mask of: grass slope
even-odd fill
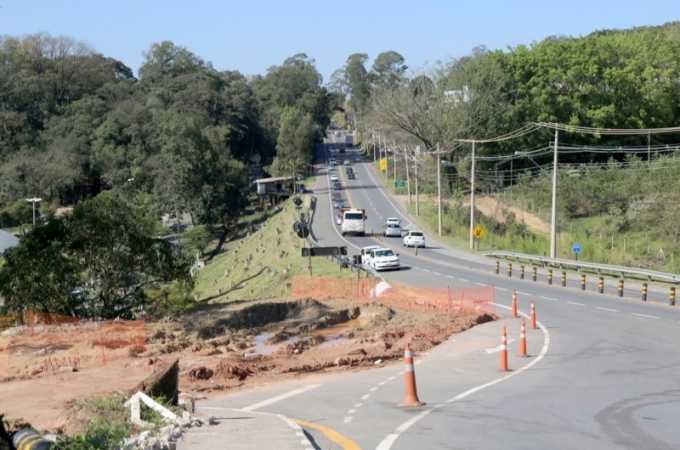
[[[306,244],[293,231],[293,225],[303,210],[296,210],[291,201],[285,203],[283,208],[274,213],[243,238],[227,242],[222,253],[218,255],[197,274],[194,296],[200,301],[225,302],[229,301],[281,297],[288,293],[288,284],[294,275],[309,274],[307,259],[301,256],[301,249]],[[315,257],[312,262],[312,271],[314,276],[336,276],[342,278],[348,278],[352,276],[348,269],[341,270],[337,264],[323,257]]]

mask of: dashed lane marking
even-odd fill
[[[552,301],[556,301],[556,302],[560,300],[557,299],[543,296],[539,296],[539,298]]]
[[[595,307],[595,309],[603,310],[604,311],[615,312],[619,312],[619,310],[612,309],[600,307]]]
[[[631,315],[641,317],[653,319],[659,319],[659,317],[655,316],[648,315],[635,313],[631,313]]]
[[[579,306],[585,306],[584,304],[575,302],[567,301],[568,304]]]
[[[487,286],[486,284],[478,282],[477,282],[474,284],[481,286]]]
[[[508,289],[499,287],[495,287],[495,289],[502,291],[508,291]]]

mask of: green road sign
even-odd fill
[[[394,184],[395,188],[400,187],[405,187],[406,183],[405,181],[395,181]]]

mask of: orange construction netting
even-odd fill
[[[90,366],[101,366],[120,357],[144,352],[147,341],[147,334],[144,320],[128,321],[115,320],[103,321],[84,320],[73,317],[30,311],[0,316],[0,378],[10,378],[57,370],[64,366],[75,368]]]
[[[291,290],[291,296],[298,298],[312,298],[320,300],[326,300],[341,299],[347,301],[360,302],[375,301],[395,308],[453,314],[486,313],[491,314],[495,312],[495,304],[494,287],[448,288],[425,288],[380,282],[372,278],[358,279],[341,279],[326,277],[295,276],[292,281]]]

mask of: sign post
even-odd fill
[[[581,245],[578,243],[573,243],[572,246],[572,252],[573,252],[575,256],[575,260],[578,261],[578,256],[581,251]]]
[[[394,183],[394,187],[396,188],[401,187],[405,187],[405,181],[395,181]]]
[[[382,171],[386,171],[387,169],[387,159],[385,158],[381,158],[380,161],[380,170]]]
[[[473,229],[472,234],[475,239],[475,243],[477,248],[478,251],[479,249],[479,239],[483,238],[484,232],[484,230],[479,226],[477,226]]]

